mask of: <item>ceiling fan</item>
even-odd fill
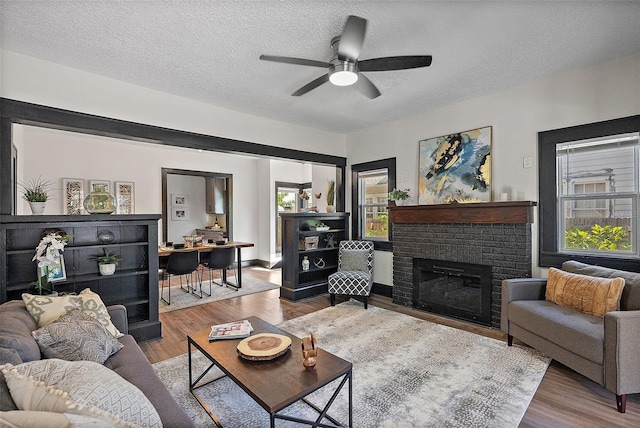
[[[381,95],[376,86],[365,76],[360,72],[387,71],[409,69],[429,66],[432,61],[431,55],[385,57],[362,60],[358,59],[365,37],[367,20],[353,15],[347,18],[341,35],[334,37],[331,41],[332,56],[329,62],[281,56],[261,55],[259,59],[269,61],[300,65],[328,68],[328,73],[305,85],[293,93],[292,96],[300,96],[320,86],[328,81],[338,86],[347,86],[355,84],[358,90],[368,98],[373,99]]]

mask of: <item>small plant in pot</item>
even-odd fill
[[[97,256],[91,259],[98,262],[100,274],[104,276],[108,275],[112,275],[115,271],[116,266],[119,262],[121,260],[121,256],[109,253],[107,249],[104,250],[104,255],[101,256]]]
[[[395,189],[395,188],[390,192],[389,193],[389,200],[393,202],[394,204],[399,206],[403,205],[405,200],[409,199],[409,195],[410,189]]]
[[[49,198],[49,194],[51,190],[52,186],[51,182],[40,177],[21,183],[17,183],[22,193],[22,198],[27,201],[28,201],[33,214],[43,214],[46,203]]]

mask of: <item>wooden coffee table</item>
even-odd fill
[[[322,349],[318,349],[317,364],[313,369],[306,370],[302,363],[301,340],[293,336],[257,317],[248,317],[255,331],[251,334],[262,333],[272,333],[285,335],[292,339],[291,349],[283,355],[271,361],[248,361],[238,355],[236,348],[241,339],[228,339],[209,342],[208,337],[210,328],[188,335],[189,383],[190,391],[210,416],[217,426],[222,427],[219,421],[197,393],[197,389],[217,379],[204,383],[199,383],[210,370],[216,366],[239,386],[270,414],[270,427],[275,427],[275,419],[282,419],[319,427],[328,427],[345,426],[326,413],[343,387],[348,381],[349,418],[348,427],[352,427],[352,364]],[[319,413],[317,420],[310,420],[279,414],[280,411],[301,399]],[[324,408],[320,408],[308,401],[305,397],[316,390],[341,377],[341,381]],[[198,349],[211,361],[211,365],[194,381],[192,370],[192,347]],[[334,425],[321,421],[325,418]]]

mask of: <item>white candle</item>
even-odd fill
[[[508,193],[506,192],[502,192],[500,195],[500,201],[507,201],[509,200]]]
[[[513,188],[511,191],[512,197],[511,195],[511,200],[515,201],[519,199],[519,193],[517,189]]]

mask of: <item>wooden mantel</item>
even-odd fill
[[[502,202],[455,204],[419,205],[389,207],[389,215],[390,223],[457,224],[522,224],[533,223],[533,208],[538,204],[533,201],[510,201]]]

